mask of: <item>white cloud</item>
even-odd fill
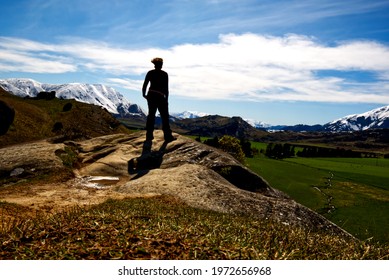
[[[158,55],[165,59],[165,69],[169,72],[171,93],[175,95],[201,99],[243,99],[255,101],[274,100],[333,102],[360,102],[389,103],[388,90],[389,46],[375,42],[363,41],[341,42],[334,46],[328,46],[311,37],[293,34],[289,34],[282,37],[268,36],[249,33],[240,35],[232,34],[221,35],[217,43],[209,44],[183,44],[164,49],[151,48],[145,49],[134,49],[116,48],[102,42],[78,40],[74,40],[56,44],[46,44],[28,40],[0,37],[0,71],[14,71],[52,73],[83,71],[103,72],[111,77],[110,82],[132,90],[140,90],[145,73],[151,68],[150,59]],[[376,75],[377,80],[368,83],[348,80],[341,77],[322,77],[316,74],[321,70],[352,71],[368,71]]]
[[[51,56],[47,54],[35,55],[32,56],[31,53],[17,52],[9,50],[0,50],[0,72],[18,72],[41,73],[53,73],[76,72],[76,66],[70,63],[66,63],[62,58],[58,57]]]

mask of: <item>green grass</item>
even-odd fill
[[[262,176],[274,187],[283,191],[300,203],[322,214],[360,239],[365,239],[373,237],[373,239],[385,243],[389,242],[389,160],[381,158],[294,158],[280,160],[270,159],[260,156],[252,159],[245,159],[250,168]],[[336,207],[329,212],[329,206]],[[330,177],[331,185],[327,185]],[[333,197],[331,201],[327,201],[329,197]]]
[[[389,259],[389,247],[368,242],[352,241],[329,235],[309,232],[277,223],[259,220],[255,217],[245,216],[237,216],[192,208],[170,197],[160,197],[145,199],[110,200],[106,202],[92,207],[71,209],[54,215],[28,217],[7,203],[0,203],[0,259],[376,259]],[[7,216],[1,213],[6,208]]]
[[[266,150],[267,146],[267,143],[257,142],[251,142],[251,147],[254,148],[258,149],[258,151],[265,150]]]
[[[255,157],[253,158],[246,158],[246,162],[249,168],[265,178],[272,187],[282,190],[299,203],[301,203],[312,209],[317,210],[325,206],[325,200],[321,194],[315,190],[312,186],[320,185],[324,184],[325,178],[328,174],[328,172],[313,169],[308,166],[303,166],[280,160],[269,159],[264,157]]]

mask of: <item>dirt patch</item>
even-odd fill
[[[25,209],[29,209],[33,211],[55,212],[61,210],[71,207],[78,206],[86,206],[101,203],[110,198],[115,199],[119,199],[141,197],[149,197],[157,195],[152,193],[140,194],[134,193],[130,194],[126,194],[115,191],[115,184],[109,185],[104,181],[104,187],[100,186],[96,187],[96,184],[91,185],[87,179],[80,178],[76,178],[64,183],[50,184],[38,184],[26,186],[14,187],[12,191],[6,188],[0,191],[0,201],[17,204]]]

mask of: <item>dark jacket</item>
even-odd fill
[[[145,97],[147,86],[150,81],[150,85],[149,92],[154,92],[159,93],[164,95],[167,100],[169,94],[168,75],[165,71],[158,69],[153,69],[148,72],[145,78],[144,83],[142,89],[143,94]]]

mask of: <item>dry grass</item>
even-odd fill
[[[1,136],[0,141],[0,147],[17,144],[24,142],[32,141],[49,138],[56,138],[57,140],[76,139],[81,139],[116,133],[127,132],[129,131],[122,125],[107,111],[98,106],[79,102],[72,100],[64,100],[56,98],[52,100],[46,100],[24,99],[6,92],[0,86],[0,99],[15,109],[15,118],[13,123],[6,134]],[[53,130],[55,123],[61,123],[63,127],[61,130],[54,132]],[[69,111],[64,111],[64,105],[72,103],[72,109]]]
[[[255,217],[235,216],[191,208],[170,197],[159,197],[146,199],[109,200],[99,205],[83,208],[75,208],[53,215],[37,215],[33,217],[21,214],[17,206],[0,202],[0,259],[389,259],[389,246],[359,242],[351,242],[340,237],[317,233],[312,233],[267,221],[259,221]]]

